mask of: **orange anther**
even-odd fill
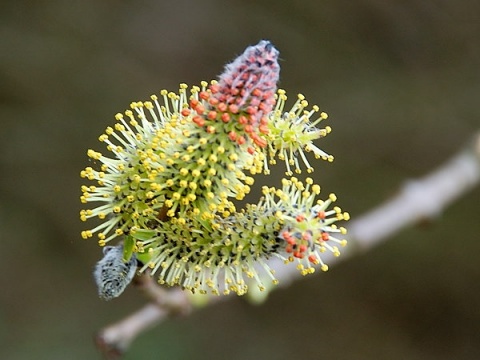
[[[267,141],[263,138],[257,137],[254,139],[254,143],[258,146],[263,148],[267,146]]]
[[[209,111],[208,116],[207,114],[208,119],[213,120],[215,120],[217,116],[217,112],[212,110],[213,111]]]
[[[219,102],[220,101],[216,98],[213,97],[209,98],[208,103],[209,101],[209,104],[214,106],[218,104]]]
[[[219,84],[212,84],[211,86],[210,84],[210,89],[212,93],[216,93],[218,92],[220,88]]]
[[[228,136],[231,141],[235,141],[237,137],[237,135],[234,131],[230,131],[228,135]]]
[[[264,134],[268,134],[269,132],[268,126],[264,124],[263,124],[259,126],[259,129],[260,133]]]
[[[205,111],[205,107],[201,104],[199,102],[199,105],[198,103],[196,107],[195,105],[195,111],[200,115],[204,113]]]
[[[217,107],[219,111],[224,112],[227,110],[227,106],[224,102],[220,102]]]
[[[244,125],[248,123],[248,119],[244,116],[243,115],[238,118],[238,122],[243,125]]]
[[[290,237],[285,239],[288,244],[292,245],[296,245],[296,241],[294,237]]]
[[[202,117],[197,115],[193,117],[192,121],[199,126],[202,127],[205,125],[205,121]]]
[[[239,109],[239,107],[237,105],[233,104],[232,103],[229,107],[229,111],[234,114],[238,113]]]
[[[230,121],[230,114],[228,113],[222,113],[221,118],[222,121],[226,123]]]
[[[260,90],[257,88],[252,91],[252,95],[257,97],[261,95],[262,94],[261,90]]]

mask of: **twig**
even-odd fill
[[[401,229],[424,219],[432,219],[442,211],[451,203],[477,185],[480,180],[480,132],[468,146],[435,171],[420,179],[407,182],[398,195],[349,223],[349,233],[347,238],[349,242],[348,255],[352,255],[360,251],[365,251],[377,245]],[[157,286],[150,275],[144,274],[137,279],[137,284],[151,302],[144,307],[126,318],[101,330],[96,339],[97,346],[107,359],[118,359],[140,333],[158,324],[171,315],[187,315],[191,310],[191,299],[187,293],[177,288],[167,290]],[[270,265],[275,271],[275,275],[281,286],[287,286],[302,275],[293,266],[285,266],[283,262],[272,260]],[[211,304],[229,297],[209,297],[208,303]],[[327,259],[331,266],[337,261],[346,258],[344,257]]]
[[[407,182],[398,195],[349,224],[350,237],[354,239],[356,244],[365,250],[383,240],[387,240],[390,236],[406,226],[425,220],[433,219],[440,213],[452,202],[468,191],[480,182],[480,134],[477,134],[468,146],[439,168],[421,179]]]
[[[154,326],[161,321],[169,317],[177,315],[187,315],[191,310],[191,304],[185,292],[178,288],[167,290],[157,285],[149,273],[146,272],[135,278],[135,283],[144,294],[150,302],[141,309],[122,320],[107,327],[100,331],[95,340],[97,346],[107,359],[111,360],[120,358],[138,334]]]

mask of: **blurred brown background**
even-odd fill
[[[328,112],[333,133],[322,142],[323,148],[336,156],[334,164],[320,163],[314,175],[327,194],[335,190],[341,206],[354,217],[391,196],[405,180],[425,174],[443,162],[479,130],[480,56],[480,4],[475,1],[384,1],[380,0],[274,1],[180,1],[86,1],[3,1],[0,6],[0,234],[2,252],[0,308],[0,359],[99,359],[91,340],[96,330],[141,306],[145,301],[131,288],[120,299],[107,303],[98,300],[90,272],[101,252],[94,241],[82,241],[79,234],[84,226],[79,220],[80,170],[87,165],[86,148],[103,149],[96,137],[112,122],[114,114],[164,88],[175,90],[180,82],[195,83],[215,78],[226,62],[260,39],[270,39],[282,53],[281,86],[292,96],[299,92]],[[480,359],[480,221],[480,189],[476,189],[439,216],[437,223],[405,230],[374,251],[338,264],[327,274],[310,277],[286,289],[273,292],[265,306],[252,306],[239,298],[200,311],[185,319],[168,321],[138,339],[124,359],[392,359]]]

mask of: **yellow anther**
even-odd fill
[[[244,180],[247,185],[253,185],[254,183],[254,178],[252,177],[247,176]]]

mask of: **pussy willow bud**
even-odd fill
[[[82,171],[81,176],[95,183],[82,186],[81,203],[95,205],[81,211],[81,220],[97,219],[95,226],[81,233],[85,239],[97,236],[100,247],[123,240],[122,260],[126,265],[133,256],[144,264],[140,271],[150,268],[161,284],[179,285],[194,292],[219,294],[233,292],[243,294],[247,291],[246,278],[255,279],[260,289],[265,289],[262,273],[266,273],[275,284],[276,280],[266,261],[276,255],[288,262],[296,261],[298,269],[304,274],[311,273],[317,264],[323,271],[327,269],[320,256],[326,250],[339,255],[338,244],[344,245],[345,241],[334,236],[345,233],[345,229],[334,226],[336,221],[349,219],[339,208],[328,209],[335,196],[331,194],[326,201],[316,201],[321,188],[310,179],[304,184],[292,176],[293,171],[299,173],[304,165],[309,173],[314,170],[305,154],[311,151],[316,157],[332,161],[333,157],[314,145],[313,141],[329,134],[330,127],[316,128],[328,116],[316,106],[309,108],[304,96],[300,94],[290,110],[284,110],[287,99],[285,91],[276,89],[279,73],[278,52],[269,41],[262,41],[248,49],[228,66],[218,80],[191,87],[181,83],[178,93],[163,90],[148,101],[132,103],[129,110],[115,116],[116,122],[98,138],[106,147],[106,155],[91,149],[87,153],[93,164]],[[241,200],[249,193],[256,174],[269,174],[269,166],[275,163],[277,159],[285,163],[287,177],[280,188],[265,188],[260,202],[237,212],[234,201]],[[112,258],[107,251],[105,258]]]

